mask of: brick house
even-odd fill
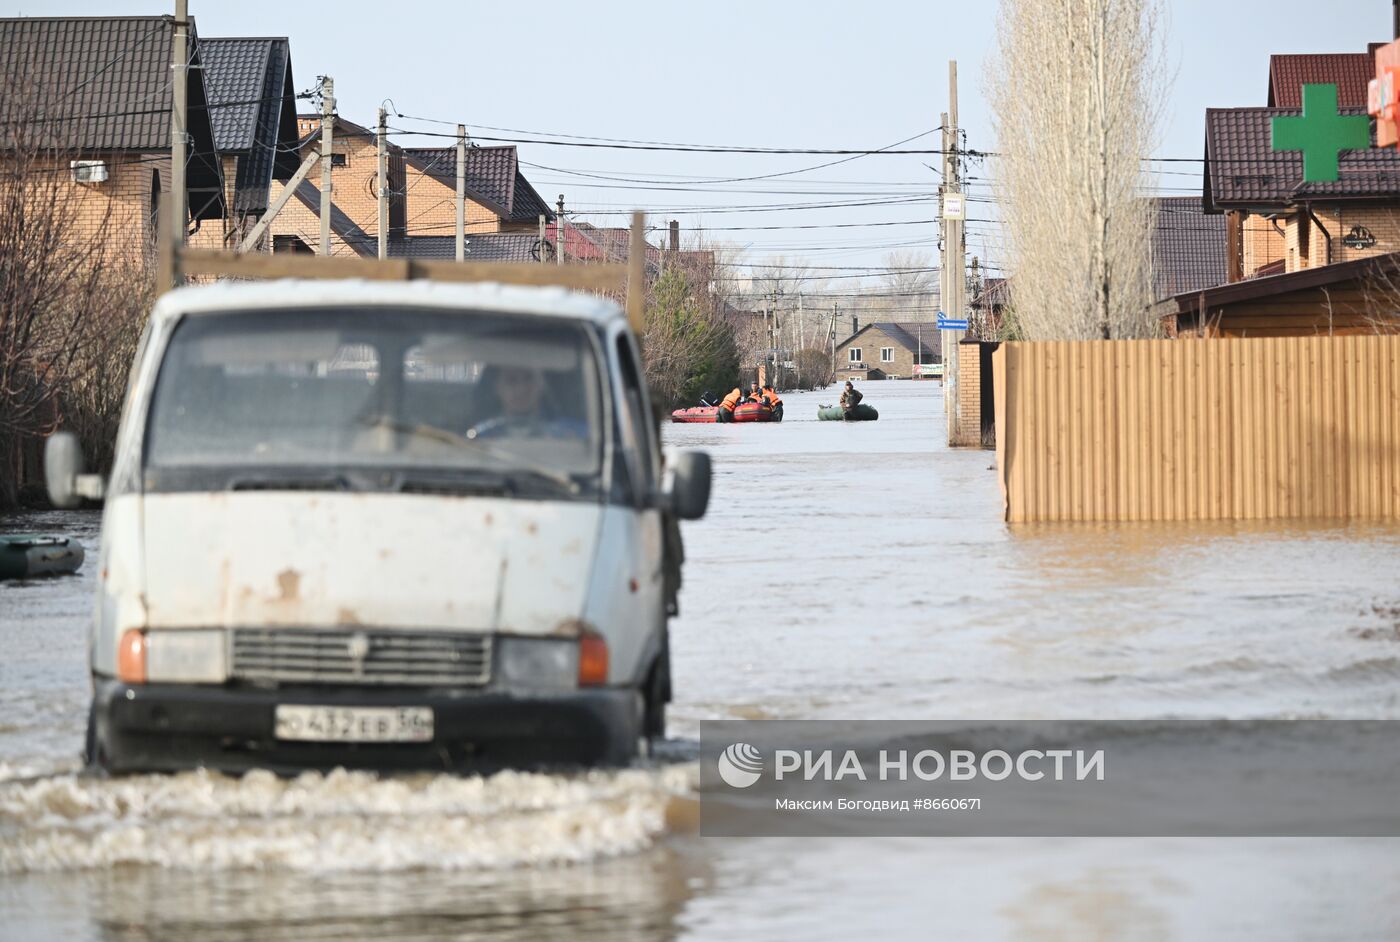
[[[332,134],[332,255],[376,256],[378,233],[378,146],[376,133],[337,115]],[[317,167],[298,186],[290,199],[269,226],[270,246],[274,252],[318,252],[320,239],[320,193],[321,167]],[[405,164],[402,147],[388,145],[388,213],[390,241],[401,238],[405,235],[407,216],[404,194]],[[320,114],[298,114],[296,118],[300,152],[297,162],[320,150]],[[273,198],[280,194],[280,185],[273,184]]]
[[[9,92],[0,96],[0,120],[7,126],[61,128],[61,132],[42,141],[61,150],[57,172],[67,171],[77,194],[78,232],[96,237],[105,220],[111,250],[137,258],[148,251],[155,240],[161,194],[170,187],[171,64],[174,38],[170,17],[0,18],[0,80]],[[188,131],[190,135],[186,179],[187,203],[193,224],[220,226],[226,211],[223,165],[216,147],[197,32],[192,20],[188,85]],[[0,149],[16,146],[14,139],[0,143]]]
[[[916,365],[933,365],[943,361],[938,351],[939,340],[937,327],[932,323],[910,322],[875,322],[859,328],[836,347],[836,378],[839,383],[848,380],[875,380],[891,378],[914,378]]]
[[[1342,152],[1339,181],[1328,183],[1303,183],[1301,152],[1271,150],[1271,122],[1274,117],[1300,114],[1302,85],[1312,83],[1336,84],[1340,114],[1365,115],[1367,83],[1374,73],[1373,44],[1367,53],[1271,56],[1267,108],[1208,109],[1206,121],[1206,162],[1203,198],[1204,213],[1226,215],[1226,281],[1276,274],[1386,254],[1400,249],[1400,156],[1392,149]]]
[[[527,232],[537,236],[539,215],[552,222],[556,215],[521,172],[516,146],[469,146],[466,150],[465,176],[466,228],[467,233]],[[456,145],[442,148],[408,148],[404,150],[407,172],[407,205],[411,236],[454,235],[456,220]]]

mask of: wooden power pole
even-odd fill
[[[173,96],[171,134],[171,187],[169,216],[173,221],[168,236],[172,241],[172,248],[177,251],[185,245],[188,215],[186,169],[188,160],[187,151],[188,138],[187,125],[188,38],[189,32],[187,0],[176,0],[173,42],[172,72]],[[169,276],[173,283],[160,285],[161,291],[174,286],[181,280],[173,267]]]
[[[456,208],[455,231],[455,259],[459,262],[465,261],[465,190],[466,134],[465,125],[457,124],[456,160],[456,189],[455,202]]]
[[[388,257],[388,246],[389,228],[387,123],[387,109],[381,105],[378,111],[377,140],[377,192],[378,214],[378,258],[383,259]]]
[[[332,162],[334,110],[333,79],[329,77],[322,77],[322,109],[321,132],[322,178],[320,200],[320,254],[328,257],[331,253]]]

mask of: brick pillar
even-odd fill
[[[960,350],[958,367],[959,405],[957,420],[951,446],[981,446],[981,408],[980,345],[974,342],[963,344]]]

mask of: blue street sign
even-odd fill
[[[966,319],[956,319],[958,320],[940,318],[937,322],[938,329],[961,330],[965,330],[969,327]]]

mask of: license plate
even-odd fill
[[[346,707],[303,705],[278,705],[275,710],[275,737],[280,740],[326,742],[429,742],[433,739],[434,717],[430,707]]]

